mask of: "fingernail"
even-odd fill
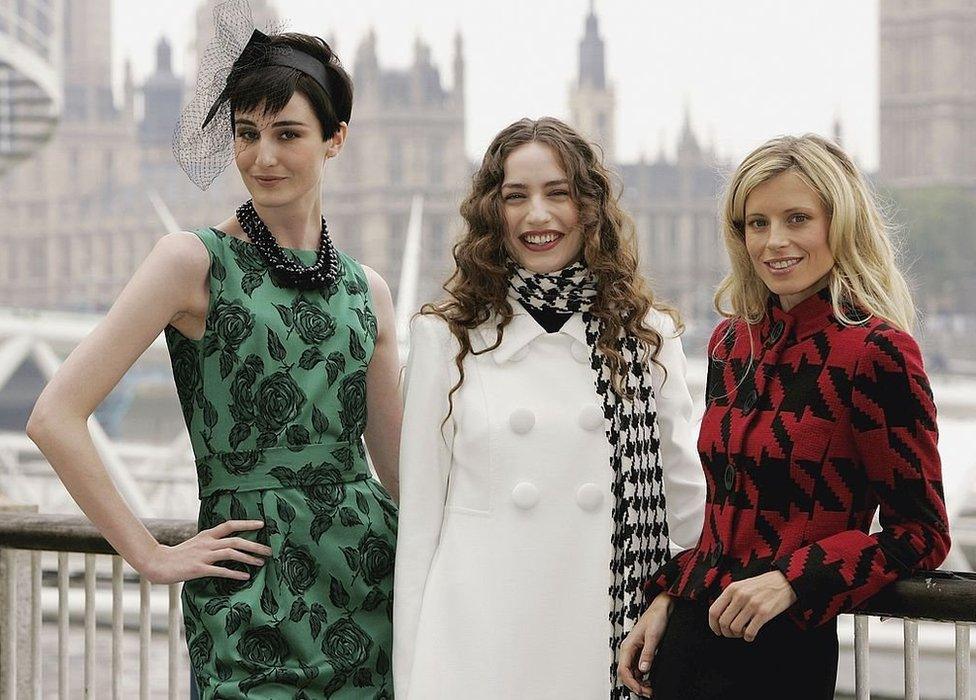
[[[649,669],[650,665],[647,661],[644,661],[640,662],[639,667],[640,671],[645,672]]]

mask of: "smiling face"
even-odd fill
[[[756,186],[749,194],[745,203],[745,245],[755,270],[770,292],[779,296],[781,307],[788,310],[826,285],[828,274],[835,262],[828,243],[830,219],[818,194],[795,172],[788,170]]]
[[[504,178],[501,190],[506,228],[505,243],[509,253],[519,265],[535,273],[550,273],[561,269],[580,258],[582,243],[582,236],[579,223],[579,207],[571,196],[567,176],[552,148],[539,142],[528,142],[509,153],[504,165]]]
[[[319,196],[323,166],[326,159],[337,154],[342,146],[346,131],[345,123],[341,123],[339,131],[329,139],[322,140],[322,127],[307,98],[297,90],[278,114],[264,115],[260,106],[252,111],[235,113],[235,160],[243,181],[256,205],[268,207],[282,206],[305,196]]]

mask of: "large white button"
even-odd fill
[[[587,483],[580,486],[577,491],[576,498],[578,505],[583,509],[589,511],[594,511],[603,503],[604,497],[603,491],[595,484],[591,483]]]
[[[604,426],[604,418],[603,411],[595,404],[588,404],[583,407],[578,416],[578,423],[583,429],[593,431],[600,429]]]
[[[577,340],[574,340],[571,346],[571,352],[575,360],[581,363],[589,363],[591,354],[589,346]]]
[[[533,412],[527,409],[516,409],[510,416],[509,422],[512,430],[518,434],[526,434],[534,427],[535,421],[535,416]]]
[[[519,361],[525,358],[529,351],[529,347],[526,345],[521,348],[515,352],[510,356],[510,361]]]
[[[512,494],[512,499],[516,506],[521,509],[526,510],[530,509],[538,503],[539,497],[539,490],[535,485],[529,482],[521,482],[514,487]]]

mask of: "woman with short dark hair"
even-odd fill
[[[391,296],[381,277],[332,246],[320,205],[324,164],[344,146],[352,103],[352,83],[327,44],[314,36],[239,32],[245,24],[231,3],[217,8],[218,36],[201,65],[197,95],[184,112],[174,147],[183,168],[203,188],[233,159],[252,198],[218,226],[163,236],[102,321],[69,357],[38,400],[27,428],[79,505],[117,551],[148,580],[169,583],[183,581],[183,609],[191,663],[203,698],[391,698],[391,623],[397,453],[400,415],[397,381],[398,360]],[[85,425],[88,417],[160,331],[166,335],[179,397],[194,451],[201,500],[198,535],[175,547],[161,546],[126,506],[102,465]],[[374,466],[386,489],[369,473],[363,435]]]

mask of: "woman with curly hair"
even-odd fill
[[[233,159],[252,198],[218,226],[163,236],[95,331],[77,347],[38,400],[27,428],[84,512],[117,551],[143,576],[156,583],[183,582],[183,608],[190,659],[202,698],[391,698],[392,579],[396,518],[396,470],[400,416],[397,348],[390,292],[380,276],[332,246],[321,210],[324,165],[342,150],[352,106],[352,83],[327,43],[302,34],[235,34],[247,25],[234,14],[234,2],[217,8],[218,36],[206,56],[234,62],[201,67],[197,95],[184,113],[176,144],[177,156],[193,180],[204,187]],[[161,546],[119,495],[93,445],[85,420],[161,331],[167,338],[179,397],[195,455],[200,497],[199,534],[177,546]],[[367,464],[363,434],[374,466],[386,488],[374,479]]]
[[[699,462],[693,444],[690,398],[675,313],[655,301],[639,275],[632,222],[619,206],[607,170],[582,136],[555,118],[518,121],[500,132],[489,147],[460,211],[467,226],[453,253],[458,267],[446,285],[447,299],[424,307],[413,322],[401,445],[401,515],[395,579],[394,670],[397,697],[412,700],[547,697],[610,698],[628,695],[613,674],[613,653],[642,610],[639,584],[668,558],[670,540],[688,547],[700,533],[704,493]]]
[[[706,408],[698,443],[708,490],[705,525],[697,546],[674,557],[646,586],[650,606],[625,642],[620,657],[619,675],[632,690],[662,700],[704,700],[734,698],[826,700],[834,697],[838,649],[835,616],[851,610],[897,578],[941,564],[950,546],[942,488],[935,409],[918,346],[910,334],[915,310],[879,208],[852,160],[836,145],[816,135],[774,138],[751,153],[731,176],[722,207],[723,233],[732,268],[716,294],[716,308],[726,317],[710,338]],[[880,508],[881,532],[869,532],[874,514]]]

